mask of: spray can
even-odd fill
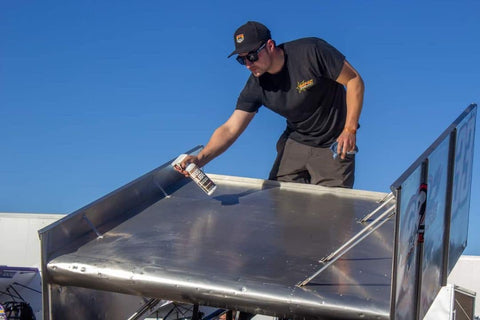
[[[185,169],[189,174],[190,178],[208,195],[213,194],[217,187],[215,183],[194,163],[189,163]],[[177,167],[181,166],[179,165],[188,154],[182,154],[178,157],[172,162],[172,166]]]

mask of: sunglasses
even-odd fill
[[[258,55],[261,50],[266,47],[266,41],[264,44],[260,46],[257,50],[249,52],[246,56],[237,56],[236,59],[241,65],[246,65],[246,60],[247,60],[253,63],[254,62],[255,62],[259,59]]]

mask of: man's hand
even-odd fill
[[[347,130],[343,130],[343,131],[337,139],[338,144],[337,149],[337,153],[340,155],[341,159],[345,159],[347,152],[352,152],[355,150],[356,140],[356,135],[353,131]]]
[[[174,166],[174,169],[178,172],[182,174],[186,177],[189,177],[189,173],[184,169],[191,163],[194,163],[198,165],[199,161],[197,156],[189,155],[187,155],[182,161],[180,164]]]

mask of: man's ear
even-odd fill
[[[276,45],[275,41],[271,39],[267,40],[266,46],[268,51],[268,52],[272,52],[274,49]]]

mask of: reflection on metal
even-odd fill
[[[445,210],[447,191],[449,140],[450,137],[446,137],[428,157],[428,188],[426,196],[426,202],[424,222],[424,237],[422,259],[420,286],[421,289],[419,303],[419,318],[423,319],[442,286],[444,253],[443,249],[444,241],[444,232],[440,232],[446,229],[445,221],[446,217]]]
[[[131,316],[126,320],[134,320],[143,319],[144,314],[148,315],[152,313],[153,313],[153,308],[155,308],[159,303],[163,301],[163,303],[157,308],[162,308],[168,305],[172,304],[172,301],[164,301],[160,299],[154,298],[153,298],[148,301],[137,311]]]
[[[327,256],[321,259],[320,262],[327,262],[333,259],[334,257],[342,255],[352,248],[362,240],[365,238],[364,233],[367,236],[373,232],[368,232],[369,228],[371,230],[379,223],[383,224],[382,219],[387,216],[388,220],[394,212],[395,208],[395,203],[390,202],[395,198],[391,192],[385,199],[385,203],[384,203],[378,207],[365,217],[361,219],[361,222],[365,222],[382,209],[389,203],[390,207],[376,219],[363,229],[334,252]],[[378,227],[374,229],[375,231]]]
[[[83,217],[83,218],[94,232],[96,233],[97,237],[101,239],[102,237],[103,239],[103,237],[97,229],[88,218],[85,214]]]
[[[423,319],[424,320],[452,319],[459,320],[468,320],[479,319],[475,317],[475,300],[476,294],[471,291],[449,283],[447,286],[442,287],[434,302]]]
[[[378,207],[370,213],[361,219],[360,222],[363,223],[367,221],[371,218],[384,207],[389,204],[392,206],[395,206],[395,203],[391,204],[390,201],[394,200],[395,197],[394,197],[393,193],[389,193],[384,199],[382,199],[383,204]]]
[[[216,307],[277,316],[294,316],[320,318],[387,319],[388,313],[393,224],[388,222],[375,231],[390,241],[390,246],[368,239],[351,251],[335,266],[301,289],[294,285],[319,269],[318,254],[326,254],[361,230],[363,226],[356,221],[378,206],[378,202],[386,194],[354,190],[333,189],[314,186],[215,175],[211,175],[218,187],[215,197],[209,197],[200,191],[193,182],[165,167],[179,178],[168,187],[171,198],[160,197],[133,216],[108,230],[103,230],[103,239],[94,238],[86,242],[79,240],[65,243],[63,254],[56,254],[45,264],[50,283],[54,283],[65,291],[72,287],[82,287]],[[68,307],[64,305],[52,311],[54,315]],[[136,307],[126,318],[140,307]]]
[[[34,313],[39,311],[34,306],[29,305],[33,301],[38,301],[41,296],[41,291],[36,289],[40,283],[41,279],[38,268],[4,266],[0,265],[0,306],[5,307],[5,312],[9,319],[14,319],[14,316],[30,312]],[[8,250],[2,253],[8,253]],[[0,316],[4,314],[0,312]]]
[[[210,320],[221,316],[222,314],[227,313],[227,310],[221,309],[217,309],[217,310],[213,312],[207,316],[206,316],[201,319],[205,320]],[[226,320],[229,320],[227,316],[227,315],[225,316]],[[231,320],[231,316],[230,315],[230,320]],[[231,315],[231,312],[230,313]]]
[[[97,290],[72,286],[61,286],[51,283],[50,286],[49,296],[51,304],[51,315],[42,318],[45,320],[52,319],[70,320],[89,319],[120,319],[125,320],[142,307],[147,299],[142,297],[128,294],[121,294],[116,292]]]
[[[455,310],[457,310],[456,315],[456,319],[460,320],[462,319],[469,320],[474,319],[475,307],[475,303],[476,293],[467,289],[458,286],[454,286],[454,292]]]
[[[465,115],[456,128],[455,153],[453,175],[452,198],[452,205],[450,221],[450,225],[448,265],[448,273],[450,273],[458,259],[464,250],[467,244],[469,214],[471,185],[473,165],[474,147],[476,120],[476,108],[472,108],[471,112]]]
[[[204,320],[207,320],[207,317],[214,318],[213,313],[218,315],[226,311],[205,307],[199,312],[198,307],[195,312],[195,305],[178,303],[170,301],[155,299],[150,299],[134,314],[127,320],[154,319],[172,320],[177,319],[177,320],[186,319],[193,319],[195,313]],[[203,315],[208,313],[210,315],[205,317]]]
[[[322,268],[306,279],[298,284],[297,285],[301,287],[306,285],[320,274],[347,252],[357,245],[363,240],[367,237],[374,232],[392,217],[394,213],[395,206],[393,205],[383,213],[374,221],[369,225],[363,229],[343,245],[336,251],[325,258],[323,258],[319,261],[324,263],[329,262],[322,267]]]
[[[158,187],[162,192],[165,197],[165,198],[169,198],[170,196],[163,188],[160,184],[157,184]]]
[[[391,317],[397,319],[422,319],[433,301],[454,265],[465,248],[467,235],[472,168],[476,110],[476,105],[470,105],[412,165],[391,187],[397,198],[397,211],[395,231],[395,242],[392,287]],[[459,132],[462,132],[462,142],[458,141]]]

